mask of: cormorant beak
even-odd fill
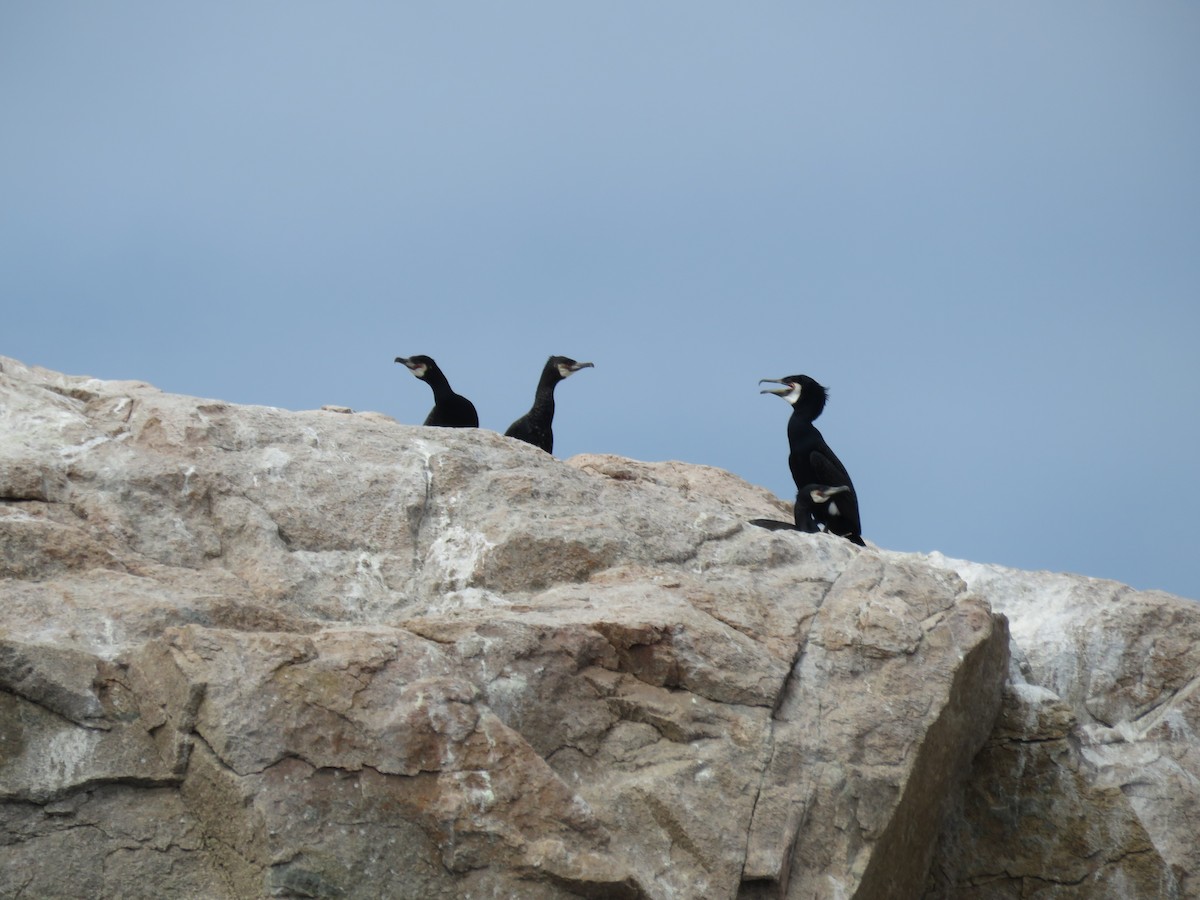
[[[759,383],[774,383],[784,385],[783,389],[765,389],[760,391],[761,394],[773,394],[778,396],[785,397],[792,392],[793,388],[788,382],[778,379],[760,379]]]
[[[558,364],[558,369],[560,377],[564,379],[584,368],[594,367],[594,364],[590,362],[577,362],[572,364]]]
[[[412,358],[396,357],[394,362],[404,364],[417,378],[422,378],[425,373],[425,368],[421,363],[415,362]]]

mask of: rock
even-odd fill
[[[61,799],[43,803],[15,800],[0,803],[0,823],[5,837],[0,849],[0,897],[184,897],[211,900],[235,900],[239,896],[228,890],[225,876],[206,846],[206,835],[189,811],[177,787],[136,786],[112,782],[74,791]]]
[[[964,809],[950,822],[942,842],[932,896],[990,898],[1036,895],[1050,897],[1200,897],[1200,843],[1195,840],[1200,806],[1200,603],[1155,592],[1139,592],[1115,583],[1076,576],[1025,572],[934,557],[928,562],[955,571],[1010,619],[1015,658],[1019,660],[995,737],[976,762]]]
[[[1069,898],[1181,897],[1179,884],[1119,788],[1094,785],[1086,775],[1071,737],[1076,722],[1067,705],[1048,689],[1016,683],[1006,690],[1003,709],[993,738],[975,760],[972,775],[960,805],[949,822],[938,850],[927,900],[972,900],[1029,896]]]
[[[1007,634],[983,603],[964,596],[961,583],[931,570],[884,564],[879,557],[863,552],[842,574],[818,611],[773,728],[774,746],[756,808],[746,869],[746,878],[768,882],[762,894],[777,896],[775,884],[788,885],[785,896],[915,897],[921,892],[933,849],[929,836],[937,833],[960,784],[988,732],[978,726],[995,721],[1007,659]]]
[[[1074,793],[1073,815],[1103,816],[1091,836],[1119,847],[1101,866],[1068,851],[1074,874],[1146,879],[1155,870],[1183,885],[1192,869],[1178,805],[1156,795],[1134,800],[1097,780],[1117,771],[1107,748],[1127,711],[1186,762],[1191,649],[1185,642],[1134,644],[1156,659],[1153,685],[1095,674],[1080,688],[1081,667],[1058,666],[1042,688],[1009,686],[1009,626],[995,611],[1016,575],[991,585],[968,565],[856,547],[839,538],[747,527],[750,518],[788,518],[789,505],[719,469],[588,455],[564,462],[490,431],[422,428],[339,407],[301,413],[168,395],[144,384],[71,377],[0,359],[0,584],[4,627],[0,655],[0,896],[696,898],[914,897],[1000,870],[965,863],[1030,854],[994,832],[955,842],[946,835],[977,819],[990,784],[1016,785],[1032,804],[1037,783]],[[1011,754],[1037,743],[1047,779],[1021,782]],[[1044,664],[1013,619],[1013,654],[1032,673]],[[1164,719],[1154,699],[1169,690],[1183,705]],[[1146,623],[1156,622],[1171,598],[1147,598]],[[1137,802],[1164,817],[1152,828]],[[1095,738],[1077,754],[1080,732]]]

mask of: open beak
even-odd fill
[[[774,383],[784,385],[783,389],[764,389],[759,392],[763,394],[772,394],[780,396],[785,396],[791,393],[792,388],[790,384],[780,379],[760,379],[759,383]]]

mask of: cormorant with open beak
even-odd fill
[[[777,383],[783,387],[760,391],[783,397],[793,408],[788,424],[789,468],[798,491],[795,506],[795,525],[798,530],[814,533],[822,523],[830,531],[846,538],[856,544],[863,545],[857,496],[847,470],[827,444],[820,432],[813,424],[825,407],[828,393],[826,388],[807,375],[792,375],[779,379],[761,379],[760,383]],[[814,488],[834,492],[819,500]],[[829,516],[830,504],[834,507],[836,515]]]

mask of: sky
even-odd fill
[[[556,353],[596,363],[559,387],[555,455],[596,452],[715,465],[791,499],[784,401],[759,392],[758,380],[804,372],[831,389],[819,428],[853,475],[867,539],[885,548],[1102,577],[1199,599],[1200,446],[1200,5],[1182,0],[867,4],[852,2],[471,3],[62,1],[0,4],[0,355],[73,374],[146,381],[174,393],[299,410],[337,404],[421,423],[432,397],[394,358],[430,354],[497,432],[527,410],[544,359]]]

